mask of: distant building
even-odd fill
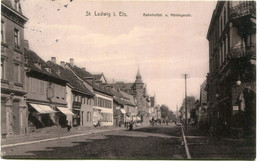
[[[137,114],[141,119],[144,124],[148,124],[149,122],[149,115],[150,99],[147,93],[146,85],[143,83],[141,74],[140,73],[139,68],[138,70],[135,81],[136,82],[132,83],[116,82],[115,84],[111,84],[116,90],[119,89],[133,96],[134,98],[134,100],[137,106]]]
[[[19,0],[2,0],[1,3],[1,131],[2,137],[4,137],[16,134],[25,134],[27,125],[26,114],[27,109],[26,102],[26,93],[24,85],[24,25],[28,20],[22,13],[21,5]]]
[[[207,78],[207,95],[209,118],[212,126],[217,124],[225,126],[229,130],[233,129],[242,128],[246,131],[255,131],[256,123],[255,119],[256,119],[255,113],[256,109],[256,64],[256,1],[218,1],[215,9],[213,13],[207,35],[207,38],[209,42],[209,72]]]

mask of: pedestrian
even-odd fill
[[[132,129],[133,131],[133,122],[131,120],[129,127],[130,132]]]
[[[71,128],[71,126],[69,122],[67,121],[69,120],[66,120],[67,124],[67,131],[69,132]]]

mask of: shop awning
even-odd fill
[[[57,107],[63,114],[71,116],[72,115],[74,115],[74,113],[73,113],[67,108],[61,107]]]
[[[57,112],[58,111],[54,111],[50,106],[37,104],[29,103],[36,111],[42,114],[53,113]]]
[[[130,118],[126,116],[126,120],[124,121],[128,122],[132,120]]]
[[[126,111],[124,109],[120,109],[120,110],[122,114],[126,114]]]
[[[103,118],[99,112],[95,111],[94,110],[93,117],[99,118],[97,119],[102,119]]]

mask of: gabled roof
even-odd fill
[[[47,64],[52,67],[55,71],[60,73],[60,76],[64,79],[68,80],[68,82],[73,88],[75,90],[82,93],[87,95],[94,96],[94,94],[86,88],[82,81],[77,78],[73,73],[72,71],[66,68],[52,62],[53,61],[48,61]]]
[[[131,95],[123,91],[120,91],[120,93],[124,96],[122,97],[126,99],[122,100],[126,103],[125,104],[133,106],[137,106],[136,105],[134,101],[134,97]]]
[[[113,94],[111,93],[109,88],[104,85],[98,84],[93,80],[91,81],[86,80],[86,78],[88,78],[93,77],[91,73],[76,66],[77,65],[71,66],[69,63],[68,66],[73,72],[77,74],[77,76],[81,78],[81,79],[86,81],[94,90],[95,91],[103,93],[108,95],[113,96]]]
[[[120,89],[120,90],[128,93],[132,95],[135,95],[134,84],[135,83],[127,83],[121,82],[117,82],[113,84],[109,84],[112,86],[117,90]]]
[[[103,74],[92,74],[92,76],[93,76],[95,80],[100,80],[102,78]]]
[[[54,69],[53,69],[42,59],[34,52],[30,50],[25,49],[24,52],[25,58],[28,60],[26,64],[25,62],[25,67],[28,67],[31,71],[35,71],[40,73],[51,77],[57,79],[67,82],[67,80],[62,78],[62,77],[58,75]],[[50,70],[50,72],[47,71],[47,68],[51,69]],[[35,64],[40,64],[40,66],[36,66]]]

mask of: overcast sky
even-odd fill
[[[180,106],[184,96],[184,80],[180,74],[188,73],[191,77],[187,80],[188,84],[188,95],[192,95],[199,99],[199,92],[200,86],[205,79],[208,71],[208,43],[206,36],[212,14],[216,4],[216,1],[200,2],[190,2],[186,1],[180,2],[175,1],[171,2],[99,2],[80,0],[55,0],[21,0],[23,14],[29,19],[25,29],[25,39],[29,40],[30,48],[46,61],[50,59],[52,56],[56,57],[58,62],[63,61],[69,62],[69,58],[74,58],[75,64],[80,67],[85,67],[90,73],[99,73],[103,72],[109,81],[117,81],[134,82],[138,67],[139,66],[143,81],[147,84],[148,94],[152,95],[156,94],[157,104],[167,104],[174,111],[177,105]],[[144,17],[143,13],[163,14],[163,17]],[[95,16],[94,11],[99,12],[110,12],[111,16]],[[190,14],[192,17],[171,17],[170,13],[175,14]],[[128,17],[122,17],[118,16],[119,11],[125,12]],[[92,16],[86,16],[86,11],[90,12]],[[114,11],[117,16],[112,16]],[[169,17],[165,17],[167,13]]]

